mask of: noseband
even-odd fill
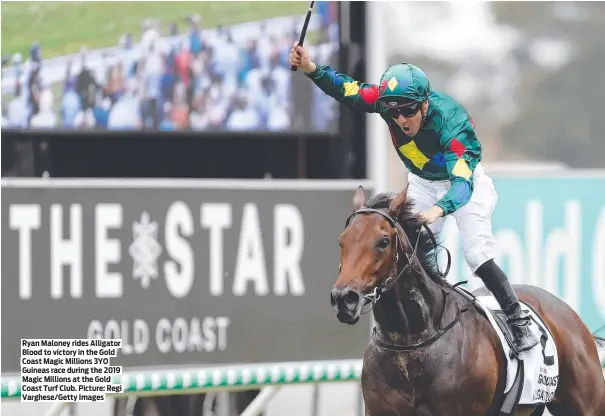
[[[387,275],[374,289],[371,293],[362,295],[366,305],[371,302],[371,307],[364,311],[362,305],[361,315],[365,314],[371,311],[381,297],[382,293],[390,289],[409,268],[415,268],[412,264],[417,257],[417,251],[421,235],[422,228],[424,227],[432,241],[436,249],[437,245],[434,235],[428,226],[424,222],[421,226],[411,255],[406,254],[401,238],[400,233],[407,237],[407,235],[399,223],[386,212],[378,209],[368,208],[363,208],[352,213],[346,220],[345,229],[348,227],[352,219],[357,215],[363,213],[375,213],[381,215],[395,230],[395,247],[391,269]],[[399,246],[408,261],[398,274],[397,272],[399,257]],[[451,263],[451,257],[449,251],[446,249],[448,257],[448,264],[445,273],[442,274],[442,279],[446,277],[449,271]],[[342,263],[339,266],[339,274],[341,271]],[[435,250],[435,256],[437,259],[437,253]],[[413,269],[419,273],[420,271]]]

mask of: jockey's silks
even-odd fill
[[[393,119],[386,116],[386,108],[378,101],[379,91],[378,85],[358,82],[326,65],[318,65],[314,73],[305,74],[325,93],[351,109],[368,113],[379,113],[389,128],[393,144],[400,158],[411,172],[426,180],[435,181],[450,180],[452,186],[443,198],[436,203],[448,215],[467,203],[470,199],[473,188],[473,171],[482,158],[482,149],[474,129],[474,122],[464,107],[447,94],[433,90],[429,97],[428,111],[424,123],[416,136],[412,138],[408,137]],[[387,83],[383,88],[389,88]]]

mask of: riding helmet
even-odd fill
[[[419,67],[405,62],[389,67],[382,75],[379,86],[379,101],[385,102],[390,99],[399,102],[403,101],[408,102],[422,102],[429,98],[431,91],[431,86],[427,76]]]

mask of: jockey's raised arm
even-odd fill
[[[359,110],[369,113],[375,113],[379,112],[378,103],[379,90],[377,84],[364,83],[354,80],[347,75],[336,71],[328,65],[316,65],[315,71],[309,73],[305,73],[322,91],[339,102],[352,109]]]
[[[369,113],[375,113],[379,112],[378,102],[379,94],[379,89],[377,85],[373,84],[364,83],[354,80],[347,75],[336,71],[328,65],[319,65],[313,62],[307,50],[299,45],[296,41],[290,53],[290,62],[292,66],[299,68],[325,93],[339,102],[352,109],[359,110]]]

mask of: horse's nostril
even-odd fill
[[[345,293],[343,298],[346,304],[353,304],[359,301],[359,296],[355,291],[351,290],[350,290]]]
[[[361,295],[354,290],[346,288],[342,289],[335,288],[331,292],[331,305],[334,311],[338,312],[340,310],[352,310],[356,309],[361,299]]]
[[[332,307],[336,306],[337,302],[336,295],[335,297],[334,291],[331,291],[330,302]]]

